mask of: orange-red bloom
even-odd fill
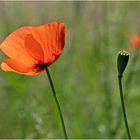
[[[135,34],[133,35],[132,35],[131,39],[130,37],[131,44],[133,48],[140,48],[140,35],[136,34]]]
[[[65,23],[53,22],[55,23],[50,23],[45,25],[39,26],[34,27],[32,26],[23,27],[10,34],[2,43],[0,46],[0,49],[10,58],[5,60],[6,61],[2,62],[1,67],[4,71],[10,71],[22,74],[27,75],[33,76],[38,74],[44,70],[46,66],[48,66],[54,62],[61,54],[64,47],[65,39],[65,34],[66,28],[64,24]]]

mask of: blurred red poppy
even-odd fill
[[[131,44],[133,48],[140,48],[140,35],[135,33],[135,34],[132,35],[130,39],[131,40]]]
[[[0,49],[10,58],[5,60],[1,65],[2,70],[14,72],[26,75],[33,76],[38,74],[42,72],[45,68],[47,66],[51,65],[61,54],[64,47],[66,27],[65,27],[64,23],[55,22],[44,25],[38,26],[31,26],[23,27],[10,34],[2,43],[0,46]]]

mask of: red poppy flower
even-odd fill
[[[130,37],[132,47],[135,48],[140,48],[140,35],[136,34],[135,34],[133,35],[132,35],[131,39]]]
[[[43,71],[45,67],[51,65],[61,54],[64,47],[65,39],[65,34],[66,28],[64,24],[65,23],[53,22],[55,23],[50,23],[45,25],[39,26],[34,27],[32,26],[23,27],[10,34],[2,43],[0,46],[0,49],[10,58],[5,60],[1,65],[2,70],[7,71],[9,71],[31,76],[36,75]]]

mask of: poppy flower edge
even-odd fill
[[[42,72],[45,68],[45,67],[50,65],[54,63],[58,58],[61,54],[63,50],[65,42],[65,37],[66,27],[64,23],[56,22],[52,22],[54,23],[51,23],[39,26],[31,26],[23,27],[10,34],[2,43],[0,47],[0,49],[10,58],[2,62],[1,66],[2,70],[7,71],[15,72],[21,74],[32,76],[37,75]]]
[[[133,48],[140,48],[140,36],[136,33],[132,35],[130,39],[131,44]]]

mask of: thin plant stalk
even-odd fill
[[[122,76],[118,76],[119,87],[120,93],[121,102],[122,108],[124,119],[126,129],[128,136],[129,139],[131,139],[131,137],[128,124],[127,117],[125,109],[125,107],[123,95],[122,82]]]
[[[49,72],[49,70],[47,66],[45,70],[46,70],[46,73],[48,77],[49,81],[53,94],[54,99],[56,103],[58,111],[60,116],[62,127],[64,133],[65,139],[69,139],[68,138],[66,130],[64,121],[61,109],[57,96],[55,90],[51,76]]]
[[[135,73],[133,69],[136,65],[137,59],[138,61],[138,55],[139,57],[138,52],[136,49],[132,58],[132,60],[130,64],[127,78],[125,82],[125,90],[127,94],[124,93],[124,100],[127,105],[128,102],[127,101],[129,96],[129,92],[131,87],[131,85],[133,78],[134,73]],[[120,119],[121,112],[120,107],[118,108],[117,117],[119,119],[117,119],[115,127],[113,131],[112,132],[111,136],[116,136],[121,125],[122,121],[121,117]]]

